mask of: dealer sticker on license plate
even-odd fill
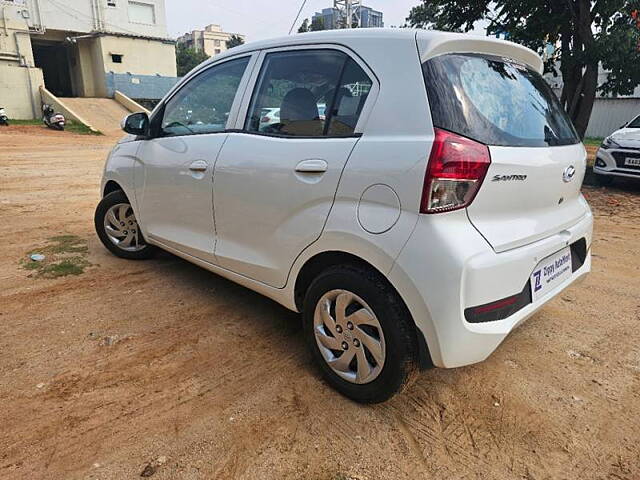
[[[625,160],[625,166],[636,166],[640,167],[640,158],[633,158],[627,157]]]
[[[534,302],[544,296],[566,280],[570,278],[572,274],[572,270],[571,249],[568,247],[548,257],[539,263],[531,276],[532,300]]]

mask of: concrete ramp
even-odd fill
[[[121,122],[124,117],[132,113],[115,100],[106,98],[61,98],[61,101],[88,122],[92,126],[104,134],[110,136],[120,136],[124,135],[120,127]]]

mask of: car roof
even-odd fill
[[[427,30],[400,28],[359,28],[357,29],[345,29],[303,33],[248,43],[231,49],[210,59],[204,65],[219,61],[239,54],[252,52],[265,49],[312,44],[337,44],[352,48],[358,45],[362,46],[364,41],[370,47],[375,47],[376,42],[405,40],[409,42],[418,42],[422,61],[437,55],[450,52],[468,52],[487,53],[511,57],[521,61],[541,73],[543,65],[541,58],[532,50],[514,43],[490,37],[465,33],[455,33],[432,30]]]

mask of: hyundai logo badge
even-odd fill
[[[572,181],[575,175],[576,171],[575,166],[571,165],[564,170],[563,175],[563,182],[568,183]]]

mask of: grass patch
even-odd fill
[[[599,137],[588,137],[584,139],[583,143],[588,146],[594,146],[599,147],[604,139]]]
[[[26,253],[26,257],[20,261],[21,266],[26,270],[34,272],[33,274],[39,278],[56,278],[71,275],[81,275],[87,267],[92,265],[86,258],[88,254],[88,246],[86,240],[80,237],[72,235],[62,235],[49,238],[47,244]],[[30,256],[35,253],[45,255],[44,261],[37,261],[31,260]]]
[[[83,124],[68,120],[65,126],[65,131],[67,132],[79,134],[84,135],[104,135],[98,131],[93,131]],[[45,126],[41,120],[10,120],[10,125],[22,125],[41,126]]]

